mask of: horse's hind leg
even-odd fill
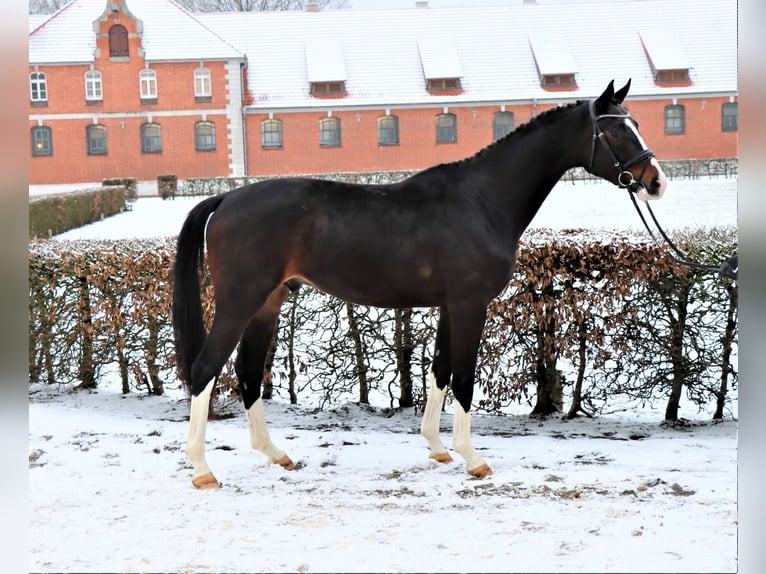
[[[467,306],[458,312],[451,308],[451,358],[453,373],[452,388],[455,399],[454,412],[453,449],[465,459],[468,473],[479,478],[483,478],[492,474],[492,470],[473,448],[471,438],[470,410],[473,392],[477,359],[481,336],[486,317],[486,307]]]
[[[218,488],[221,486],[208,467],[205,455],[205,438],[209,404],[216,377],[233,351],[242,330],[242,321],[230,317],[226,320],[224,312],[219,312],[202,349],[192,365],[191,376],[191,401],[189,433],[185,452],[193,466],[192,482],[196,488]]]
[[[441,463],[451,463],[453,459],[443,444],[439,435],[441,414],[451,375],[450,322],[447,307],[441,307],[435,343],[434,358],[429,375],[430,385],[425,409],[421,425],[421,434],[426,440],[430,448],[429,457]]]
[[[238,354],[235,364],[235,370],[238,378],[247,417],[249,434],[252,448],[266,455],[270,463],[275,463],[291,471],[295,466],[290,458],[272,443],[266,424],[261,391],[265,359],[271,342],[281,306],[289,293],[289,289],[283,284],[271,294],[262,308],[249,323],[241,340]]]

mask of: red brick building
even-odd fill
[[[440,9],[313,11],[305,12],[189,14],[169,0],[76,0],[51,17],[30,17],[29,54],[30,186],[56,184],[84,185],[110,177],[130,177],[153,182],[159,174],[176,174],[179,178],[411,170],[469,156],[545,109],[575,100],[595,97],[613,77],[618,85],[633,79],[627,106],[640,123],[644,138],[660,159],[737,157],[737,53],[736,0],[659,0],[540,4],[521,2],[510,6]]]

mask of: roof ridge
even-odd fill
[[[246,55],[240,48],[235,46],[228,41],[195,17],[193,13],[179,4],[174,0],[164,0],[185,14],[200,26],[223,42],[239,54],[245,59]]]
[[[56,18],[62,13],[81,0],[72,0],[60,8],[56,11],[49,15],[49,17],[45,19],[33,30],[27,36],[31,36],[43,27],[49,22]]]

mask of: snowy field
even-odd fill
[[[418,435],[420,414],[347,404],[322,412],[273,400],[265,406],[273,441],[299,464],[291,473],[271,464],[250,449],[244,413],[208,424],[208,461],[224,487],[217,491],[195,491],[190,482],[191,469],[183,453],[188,424],[188,402],[172,383],[165,397],[121,396],[117,380],[108,377],[94,393],[35,385],[29,389],[29,570],[37,572],[317,572],[321,571],[680,572],[734,572],[737,568],[737,421],[729,419],[716,423],[682,400],[683,425],[672,427],[662,424],[662,409],[625,410],[590,419],[540,421],[525,415],[472,417],[474,445],[496,473],[481,481],[466,475],[463,461],[443,466],[428,459],[426,442]],[[639,229],[640,223],[624,193],[606,184],[559,184],[532,226],[562,228]],[[736,224],[736,180],[671,181],[666,197],[655,207],[666,228]],[[173,200],[139,199],[132,211],[57,237],[61,239],[175,236],[187,211],[200,199]],[[450,446],[451,408],[449,404],[441,422],[444,443]]]

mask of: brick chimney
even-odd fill
[[[305,4],[305,12],[319,12],[320,10],[319,3],[315,0],[307,0]]]
[[[429,4],[428,0],[417,0],[415,3],[415,7],[419,9],[424,9],[429,8]]]

